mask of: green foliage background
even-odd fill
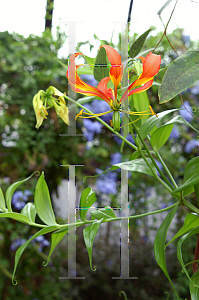
[[[118,151],[119,147],[112,139],[112,135],[105,130],[97,137],[99,143],[87,150],[85,137],[60,137],[59,134],[67,133],[66,125],[58,119],[53,109],[49,112],[49,116],[38,131],[35,128],[36,121],[32,105],[33,96],[41,89],[46,90],[51,84],[63,92],[67,92],[66,70],[60,65],[57,59],[58,52],[66,37],[58,31],[56,40],[52,38],[49,32],[45,32],[41,37],[30,35],[27,39],[15,33],[1,32],[0,37],[0,153],[0,178],[8,177],[11,183],[20,179],[27,177],[35,170],[44,171],[46,180],[51,193],[55,191],[63,178],[68,178],[67,171],[59,164],[84,164],[85,168],[77,168],[76,176],[81,189],[88,184],[95,184],[95,179],[89,179],[84,186],[82,179],[84,175],[94,175],[96,167],[105,170],[110,164],[110,154]],[[25,295],[25,299],[65,299],[69,300],[100,299],[120,299],[118,295],[120,290],[125,290],[129,299],[144,300],[152,299],[157,300],[165,299],[164,291],[168,290],[172,294],[169,284],[155,262],[153,254],[153,247],[150,241],[149,236],[152,228],[148,228],[147,219],[141,219],[138,224],[135,220],[130,222],[130,238],[132,242],[130,252],[130,276],[138,276],[139,280],[111,280],[115,276],[119,276],[119,245],[111,244],[110,228],[111,224],[106,224],[105,235],[94,242],[93,259],[98,267],[96,272],[91,271],[81,229],[77,228],[77,266],[78,276],[85,276],[87,280],[59,280],[59,276],[67,276],[67,241],[62,242],[53,255],[51,264],[47,267],[42,267],[42,261],[46,260],[47,249],[42,253],[37,252],[33,245],[29,245],[29,250],[24,253],[18,269],[18,285],[13,287],[8,272],[12,272],[14,263],[14,254],[10,249],[11,241],[18,237],[27,238],[35,233],[35,229],[30,228],[14,221],[1,220],[0,259],[0,269],[3,279],[0,283],[1,300],[20,299]],[[140,175],[134,173],[129,180],[129,187],[131,212],[137,214],[145,212],[150,199],[146,192],[149,187],[154,186],[158,197],[150,200],[154,209],[169,203],[170,199],[165,191],[150,177],[143,175],[140,182]],[[187,141],[196,137],[192,131],[179,126],[181,135],[180,139],[168,141],[161,154],[169,164],[170,172],[181,180],[185,163],[198,153],[196,148],[191,154],[184,153],[184,147]],[[182,298],[187,297],[188,289],[188,282],[184,281],[171,247],[168,257],[168,270]],[[181,107],[181,100],[179,96],[167,103],[159,106],[157,95],[158,86],[154,85],[148,92],[149,98],[154,110],[158,113],[164,109],[177,108]],[[179,28],[168,37],[180,55],[190,49],[198,49],[198,44],[192,42],[188,45],[184,44],[182,37],[183,32]],[[164,38],[156,53],[162,55],[163,65],[167,65],[177,56]],[[154,47],[162,33],[153,32],[148,38],[143,50]],[[198,103],[198,99],[186,91],[185,98],[195,107]],[[192,258],[195,244],[188,244],[185,256]],[[132,152],[126,145],[123,154],[123,160],[130,157]],[[25,187],[33,191],[36,183],[36,177]],[[164,71],[157,75],[154,81],[161,82]],[[110,205],[116,205],[115,196],[110,196]],[[98,204],[103,203],[103,196],[98,192]],[[82,121],[78,122],[77,133],[81,133]],[[177,226],[181,225],[182,221],[180,213],[177,222]],[[136,34],[130,38],[130,44],[137,38]],[[2,190],[6,190],[6,184],[1,180]],[[192,125],[197,127],[197,120],[193,120]],[[12,147],[5,143],[13,142]],[[62,59],[63,63],[67,64],[67,60]],[[142,230],[146,236],[140,235]],[[179,164],[176,169],[176,160]],[[194,115],[198,118],[198,112]]]

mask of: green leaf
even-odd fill
[[[22,210],[21,213],[22,214],[29,218],[31,221],[31,222],[35,223],[36,211],[35,206],[34,204],[29,202],[29,203],[26,204]]]
[[[134,42],[130,48],[129,52],[129,56],[132,58],[136,57],[140,52],[146,39],[148,35],[151,30],[152,29],[150,29],[145,32]]]
[[[177,109],[172,109],[170,110],[164,111],[158,114],[157,113],[158,117],[154,116],[156,115],[150,117],[148,120],[146,120],[144,124],[140,127],[139,132],[142,138],[145,139],[150,132],[152,131],[155,126],[157,126],[164,116],[166,116],[166,115],[176,111]],[[137,140],[139,140],[139,137],[137,137]]]
[[[34,222],[33,222],[26,216],[20,213],[12,212],[6,212],[4,213],[0,213],[0,217],[10,218],[26,224],[33,225]]]
[[[130,160],[130,161],[135,159],[139,157],[140,156],[140,152],[138,151],[134,151],[129,160]],[[145,150],[141,150],[144,155],[147,156],[148,154],[149,153]],[[154,151],[150,151],[151,154],[155,154],[155,152]]]
[[[174,123],[177,124],[184,124],[188,126],[194,130],[194,131],[199,132],[196,128],[193,127],[190,123],[185,120],[179,115],[177,116],[176,116],[165,124],[165,125],[174,124]]]
[[[4,196],[1,187],[0,190],[0,210],[4,211],[5,213],[7,209],[6,209]]]
[[[194,229],[199,226],[199,216],[191,213],[187,214],[189,215],[186,215],[183,226],[182,227],[176,234],[169,242],[166,246],[167,246],[180,236],[184,234],[185,234],[193,229]]]
[[[116,216],[112,208],[110,207],[104,207],[104,208],[92,211],[91,210],[91,214],[94,218],[99,219],[105,219],[116,218]]]
[[[61,241],[67,233],[68,232],[68,228],[67,228],[62,232],[58,232],[60,233],[54,232],[51,236],[51,246],[47,261],[45,264],[45,266],[47,266],[49,262],[51,256],[55,248]]]
[[[183,270],[190,282],[191,283],[195,285],[196,285],[192,280],[189,275],[184,264],[182,254],[182,244],[185,240],[191,236],[199,233],[199,228],[196,228],[190,231],[190,232],[186,234],[183,237],[182,236],[178,242],[177,247],[177,257],[181,265]],[[197,285],[198,286],[199,288],[199,285]]]
[[[9,212],[12,212],[11,203],[12,198],[13,194],[17,188],[19,186],[23,183],[29,180],[35,173],[39,173],[40,172],[36,171],[34,172],[27,178],[23,180],[16,182],[9,186],[6,192],[6,201],[7,207]]]
[[[159,16],[160,16],[163,10],[169,5],[172,0],[168,0],[157,13]]]
[[[96,196],[92,189],[93,188],[88,187],[82,192],[80,202],[80,217],[83,222],[87,221],[86,220],[86,214],[88,210],[91,206],[96,200]]]
[[[158,94],[159,94],[160,104],[167,102],[196,82],[199,78],[199,51],[191,51],[186,53],[174,60],[174,61],[168,68],[163,78],[163,80],[162,84],[159,89]]]
[[[39,178],[36,186],[35,191],[34,201],[37,213],[40,218],[45,224],[49,225],[53,225],[57,224],[56,222],[54,213],[52,207],[48,187],[44,178],[44,174],[43,171],[41,175]]]
[[[188,162],[185,168],[184,177],[182,186],[177,189],[173,191],[173,193],[180,192],[184,191],[184,196],[185,196],[193,192],[194,192],[194,185],[198,183],[199,181],[199,157],[195,157]],[[191,189],[187,189],[190,188],[191,186]]]
[[[154,132],[153,133],[150,139],[150,143],[155,151],[157,151],[165,144],[168,139],[170,135],[174,125],[172,124],[168,125],[165,125],[159,128]]]
[[[19,248],[18,249],[16,252],[15,257],[15,262],[13,274],[12,279],[13,284],[17,284],[17,281],[14,281],[14,277],[19,260],[25,249],[30,242],[34,239],[39,236],[44,235],[48,233],[56,230],[57,228],[58,230],[58,226],[49,226],[45,228],[43,228],[38,232],[35,234],[28,240]]]
[[[84,57],[85,59],[92,69],[94,68],[95,62],[95,58],[87,57],[89,56],[84,55]]]
[[[102,219],[94,222],[90,225],[86,227],[83,231],[84,240],[86,245],[89,257],[90,265],[92,271],[96,271],[96,269],[95,265],[93,270],[92,265],[92,250],[94,239],[98,231],[102,221],[104,220]]]
[[[130,110],[136,112],[140,112],[149,110],[149,106],[150,104],[148,96],[146,91],[144,91],[144,92],[136,94],[133,94],[129,102]],[[130,118],[129,122],[135,121],[135,120],[139,119],[138,121],[136,121],[136,126],[139,128],[149,117],[149,115],[144,116],[140,119],[139,118],[141,117],[140,116],[130,115],[129,118]]]
[[[179,298],[171,280],[167,270],[165,254],[165,245],[167,232],[174,217],[177,211],[178,207],[178,205],[176,205],[167,215],[160,226],[156,235],[154,245],[154,252],[156,260],[158,264],[163,271],[170,282],[175,292],[178,299],[180,299]]]
[[[139,158],[141,159],[135,159],[131,161],[127,162],[119,163],[114,166],[116,166],[120,167],[122,169],[137,172],[143,173],[152,176],[154,176],[154,174],[148,166],[143,158]],[[146,159],[156,174],[157,174],[156,169],[152,162],[150,158],[146,158]]]
[[[194,185],[194,188],[197,200],[199,206],[199,183],[198,183]]]
[[[99,51],[96,58],[94,69],[94,78],[99,82],[104,78],[109,76],[109,69],[107,65],[107,58],[106,51],[102,46]]]
[[[199,270],[197,270],[197,272],[191,277],[192,283],[190,280],[189,285],[189,286],[191,298],[193,300],[198,300],[199,298],[199,288],[197,287],[194,287],[197,286],[198,285],[199,279]],[[193,285],[196,284],[194,285],[196,286]]]

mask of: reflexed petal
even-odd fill
[[[108,45],[103,45],[99,48],[103,47],[106,51],[108,58],[108,59],[112,66],[110,70],[110,77],[114,85],[115,89],[115,93],[116,93],[118,85],[121,81],[123,72],[123,65],[121,61],[121,57],[117,51],[115,49]]]
[[[146,57],[147,58],[140,57],[141,61],[142,59],[143,67],[143,71],[141,75],[141,78],[152,78],[159,72],[161,60],[161,56],[160,55],[156,55],[150,52]]]
[[[144,85],[140,87],[129,92],[131,93],[128,94],[129,96],[135,93],[140,93],[144,91],[145,91],[150,88],[153,82],[153,79],[149,81],[144,84],[142,84]]]
[[[69,83],[73,91],[84,94],[90,96],[96,96],[101,98],[107,102],[109,102],[109,98],[101,91],[94,87],[86,83],[81,80],[77,73],[77,68],[80,66],[76,66],[74,60],[75,62],[75,58],[80,55],[84,55],[82,53],[78,52],[79,53],[72,54],[69,59],[70,59],[70,65],[68,68],[67,73],[66,75],[69,81]]]
[[[146,57],[147,58],[141,57],[140,58],[143,64],[143,71],[138,78],[138,79],[133,82],[127,89],[122,97],[120,102],[122,102],[129,96],[135,93],[139,93],[144,91],[150,88],[153,82],[153,78],[158,72],[160,68],[161,61],[161,57],[160,55],[156,55],[150,52]],[[135,88],[139,86],[142,86],[138,88]]]
[[[107,86],[108,82],[112,79],[110,77],[106,77],[104,78],[100,81],[98,85],[98,89],[102,91],[103,93],[107,95],[107,97],[111,98],[113,101],[114,96],[113,98],[113,93],[111,88],[107,88]]]

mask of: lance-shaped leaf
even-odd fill
[[[15,262],[13,274],[12,279],[13,284],[17,284],[17,282],[14,278],[16,270],[19,260],[25,249],[32,240],[39,236],[47,234],[47,233],[55,231],[57,228],[58,230],[58,226],[49,226],[42,229],[38,232],[35,234],[20,247],[18,249],[16,252],[15,257]]]
[[[116,216],[112,208],[110,207],[104,207],[104,208],[92,211],[91,210],[91,214],[94,218],[99,219],[105,219],[116,218]]]
[[[96,58],[94,69],[94,78],[98,81],[100,82],[102,79],[109,76],[109,70],[107,64],[107,58],[106,51],[102,46],[99,51]]]
[[[179,115],[176,116],[166,123],[165,125],[174,124],[183,124],[188,126],[194,130],[194,131],[199,132],[199,131],[188,122]]]
[[[199,225],[199,216],[191,213],[187,215],[186,215],[183,226],[182,227],[176,234],[169,242],[166,246],[167,246],[180,236],[185,234],[193,229],[197,228]]]
[[[12,212],[6,212],[4,213],[0,213],[0,218],[10,218],[26,224],[33,225],[34,222],[33,222],[26,216],[20,213]]]
[[[90,265],[92,271],[94,271],[96,270],[96,266],[95,265],[93,270],[92,263],[92,250],[94,239],[98,231],[102,221],[104,220],[102,219],[94,222],[90,225],[86,227],[83,231],[84,240],[86,245],[89,257]]]
[[[29,203],[26,204],[23,208],[21,212],[21,214],[22,214],[27,217],[31,220],[31,222],[35,223],[36,211],[35,206],[34,204],[29,202]]]
[[[86,214],[88,210],[91,206],[96,200],[96,197],[94,191],[93,192],[92,188],[88,187],[82,192],[80,202],[80,217],[83,222],[86,221]]]
[[[0,190],[0,210],[3,210],[1,211],[6,212],[7,209],[6,209],[4,196],[1,187]]]
[[[195,157],[188,162],[185,168],[184,177],[182,186],[177,189],[173,191],[173,193],[180,192],[184,191],[184,196],[188,195],[193,192],[194,192],[194,185],[198,183],[199,181],[199,157]]]
[[[140,52],[149,33],[150,33],[151,29],[150,29],[145,32],[134,42],[130,48],[129,52],[129,56],[132,58],[136,57]]]
[[[114,166],[117,166],[121,168],[122,169],[137,172],[143,173],[152,176],[154,176],[154,173],[151,171],[153,170],[155,173],[156,175],[156,169],[152,162],[150,158],[146,158],[146,159],[150,166],[153,169],[151,170],[143,158],[139,158],[141,159],[135,159],[131,161],[120,163],[119,163]]]
[[[46,264],[45,262],[45,266],[47,266],[49,262],[51,256],[55,248],[61,241],[64,237],[68,231],[68,228],[67,228],[62,232],[54,232],[51,236],[51,246],[48,258]]]
[[[183,91],[192,85],[198,80],[199,80],[199,51],[190,51],[177,58],[168,68],[164,76],[162,84],[159,89],[159,94],[160,104],[164,103],[170,100]]]
[[[34,173],[27,178],[23,180],[16,182],[9,186],[9,187],[6,192],[6,201],[7,207],[9,212],[12,212],[11,203],[12,198],[13,194],[17,188],[19,186],[23,183],[27,181],[36,173],[38,173],[36,170]]]
[[[159,128],[155,131],[154,131],[152,135],[151,134],[150,142],[154,150],[157,151],[165,144],[168,139],[170,135],[174,125],[172,124],[168,124],[170,125],[166,125]]]
[[[167,266],[166,267],[165,249],[165,245],[167,232],[174,217],[177,211],[178,205],[176,205],[167,215],[163,221],[156,235],[154,245],[154,250],[155,258],[158,264],[163,271],[170,282],[176,294],[178,299],[180,299],[179,298],[168,273]]]
[[[50,225],[55,225],[57,224],[55,218],[54,212],[53,211],[49,192],[48,187],[44,178],[44,174],[43,171],[39,179],[38,180],[35,190],[35,192],[34,201],[37,213],[40,218],[45,224]]]
[[[144,124],[140,127],[139,132],[142,138],[145,139],[150,132],[157,126],[164,116],[173,112],[177,111],[177,109],[171,109],[173,110],[168,110],[157,114],[158,116],[157,118],[155,115],[150,117],[148,120],[146,120]],[[139,141],[139,137],[135,138]]]
[[[191,236],[199,233],[199,228],[197,228],[190,231],[190,232],[181,237],[179,241],[178,240],[177,249],[177,257],[181,265],[183,270],[190,282],[190,283],[194,284],[198,289],[199,287],[198,282],[196,285],[190,277],[185,266],[182,255],[182,246],[183,242]]]

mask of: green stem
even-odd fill
[[[185,207],[189,208],[192,212],[194,212],[199,215],[199,209],[197,208],[189,202],[184,198],[182,198],[182,203]]]
[[[112,218],[104,220],[103,219],[103,223],[106,222],[110,222],[119,220],[134,219],[147,216],[150,215],[161,213],[165,211],[169,210],[177,205],[179,205],[179,201],[175,203],[170,206],[169,206],[166,208],[158,210],[151,212],[146,213],[138,215],[131,216],[127,217],[122,217]]]
[[[157,150],[157,153],[155,150],[156,155],[160,161],[168,175],[173,184],[175,188],[179,188],[178,187],[172,175],[169,170],[164,161]]]
[[[166,177],[162,172],[156,163],[147,146],[139,132],[139,131],[134,123],[132,123],[132,125],[143,145],[148,154],[148,155],[151,159],[154,165],[159,172],[162,177],[166,182],[165,182],[160,178],[159,178],[156,173],[156,178],[166,187],[169,192],[170,192],[175,189]],[[138,150],[144,159],[143,155],[144,156],[142,152],[140,151],[142,150]]]
[[[136,146],[130,142],[120,134],[118,132],[114,131],[112,127],[108,125],[108,124],[98,117],[95,117],[96,121],[97,120],[105,126],[112,132],[122,139],[123,140],[135,150],[137,151],[138,150]],[[76,105],[80,107],[86,111],[91,114],[93,114],[93,112],[92,112],[76,101],[69,97],[65,95],[64,96],[65,98],[71,102],[75,103]]]

